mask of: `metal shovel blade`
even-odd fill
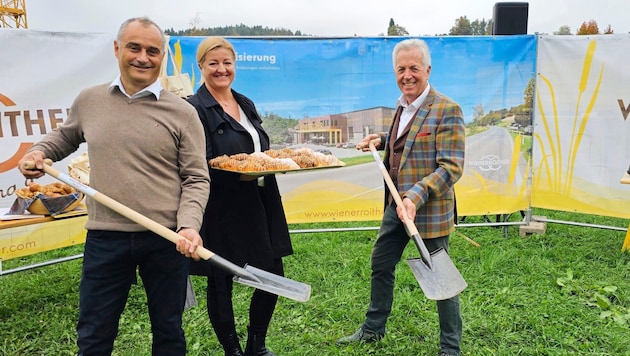
[[[468,285],[461,275],[444,249],[439,249],[430,256],[432,267],[431,269],[422,258],[408,258],[407,262],[426,297],[431,300],[443,300],[451,298],[462,292]]]
[[[233,281],[246,285],[294,300],[301,302],[305,302],[309,300],[311,292],[311,287],[310,285],[295,281],[257,268],[249,265],[245,265],[244,269],[258,279],[257,281],[252,279],[241,277],[243,276],[234,276]]]

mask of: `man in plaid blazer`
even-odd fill
[[[357,149],[368,151],[370,141],[380,150],[385,150],[384,163],[403,200],[403,207],[397,207],[387,189],[385,189],[385,208],[381,226],[371,255],[371,300],[364,323],[354,334],[337,340],[339,344],[379,341],[385,334],[385,325],[392,308],[395,269],[409,240],[403,224],[402,214],[406,214],[416,225],[429,252],[442,248],[448,251],[449,235],[454,231],[455,217],[455,200],[453,187],[463,172],[465,144],[465,129],[462,112],[459,105],[430,86],[428,81],[431,70],[431,59],[428,47],[424,41],[416,39],[406,39],[397,44],[393,51],[394,71],[401,94],[394,120],[388,134],[369,134],[357,145]],[[462,323],[458,295],[450,299],[437,301],[440,329],[440,356],[461,355]]]

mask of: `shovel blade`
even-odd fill
[[[429,268],[425,262],[420,258],[412,258],[406,260],[426,297],[431,300],[443,300],[451,298],[461,293],[467,286],[467,284],[445,250],[441,249],[431,255],[432,268]]]
[[[262,290],[300,302],[305,302],[309,300],[311,292],[311,287],[310,285],[299,282],[265,271],[249,265],[247,265],[243,268],[258,279],[257,281],[239,276],[234,276],[233,281]]]

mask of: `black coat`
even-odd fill
[[[222,257],[242,267],[245,263],[265,269],[272,265],[273,259],[293,254],[288,228],[275,175],[267,175],[264,179],[264,187],[259,187],[256,180],[240,181],[240,174],[210,169],[211,187],[201,232],[205,247]],[[201,85],[196,94],[187,99],[197,109],[205,131],[207,160],[223,155],[254,152],[254,146],[251,135],[235,120],[227,114],[212,96],[205,86]],[[242,94],[232,91],[236,100],[256,129],[260,137],[262,151],[269,149],[269,138],[262,126],[262,121],[256,110],[254,103]],[[191,274],[204,275],[209,274],[208,263],[202,261],[191,265]]]

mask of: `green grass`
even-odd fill
[[[626,232],[549,223],[545,234],[519,238],[517,225],[508,227],[508,238],[504,237],[502,228],[482,227],[461,228],[452,236],[451,256],[470,286],[460,295],[464,325],[463,355],[630,355],[630,254],[620,252]],[[295,254],[285,259],[287,277],[310,284],[312,288],[311,300],[303,304],[281,297],[269,331],[267,346],[278,355],[435,355],[439,351],[437,318],[434,302],[426,300],[406,263],[400,263],[397,272],[394,308],[388,323],[388,333],[381,343],[338,347],[334,340],[355,331],[363,320],[369,297],[369,256],[377,231],[341,231],[292,234]],[[0,355],[72,355],[76,353],[75,332],[81,259],[0,277]],[[146,311],[144,292],[140,286],[134,286],[121,320],[120,332],[115,345],[115,355],[150,355],[150,326]],[[184,321],[190,355],[223,355],[209,323],[205,306],[205,278],[193,277],[199,305],[185,312]],[[557,220],[578,221],[602,225],[628,226],[625,220],[537,210],[533,213]],[[239,335],[246,336],[247,310],[251,288],[236,283],[234,296]],[[67,254],[81,253],[81,246],[4,262],[3,267],[7,269]],[[291,225],[292,230],[350,227],[378,226],[378,222],[309,224]],[[410,243],[404,257],[416,257],[418,253]],[[482,245],[478,249],[463,238],[462,233]],[[465,222],[482,222],[481,217],[468,217]]]
[[[349,166],[366,163],[375,161],[374,160],[373,156],[369,154],[367,155],[361,155],[353,157],[343,158],[339,160],[341,160],[347,165],[345,166]]]

